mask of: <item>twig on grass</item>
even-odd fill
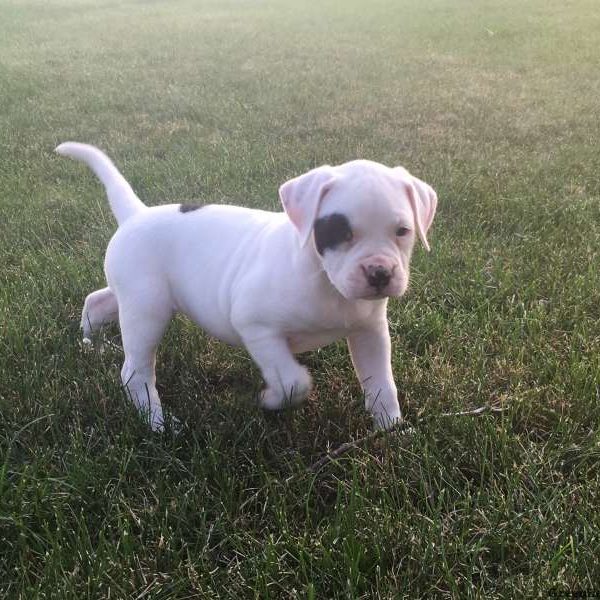
[[[496,413],[500,413],[505,411],[507,407],[489,406],[483,406],[476,409],[465,411],[450,413],[442,413],[438,416],[446,417],[465,416],[473,416],[482,414],[487,412]],[[420,422],[424,419],[420,419],[419,422]]]
[[[340,446],[324,455],[306,469],[307,472],[312,473],[317,473],[327,464],[350,450],[357,448],[367,442],[399,429],[399,425],[387,430],[377,430],[365,436],[351,442],[347,442],[340,445]]]
[[[414,432],[413,427],[406,427],[406,423],[401,423],[387,430],[378,430],[351,442],[344,443],[335,449],[323,456],[307,468],[305,472],[312,473],[317,473],[327,464],[349,451],[357,448],[374,439],[385,436],[395,432],[408,436]],[[451,413],[442,413],[437,416],[446,417],[469,416],[476,416],[487,413],[500,413],[506,410],[506,407],[490,406],[483,406],[476,409]],[[425,417],[418,419],[417,423],[424,422]]]

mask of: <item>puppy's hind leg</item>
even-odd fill
[[[120,302],[119,316],[125,359],[121,373],[122,382],[128,396],[138,410],[147,419],[153,431],[162,431],[164,426],[164,418],[161,403],[156,387],[155,367],[157,346],[173,314],[168,302],[162,302],[158,296],[152,298],[148,295],[144,300],[137,298],[132,302],[128,299]]]
[[[118,318],[119,309],[117,299],[111,289],[107,287],[89,294],[86,298],[82,312],[81,325],[83,332],[83,341],[87,344],[91,344],[92,335],[103,325],[108,323],[115,322]]]

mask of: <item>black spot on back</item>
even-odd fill
[[[203,207],[203,205],[199,204],[195,204],[189,203],[191,204],[181,204],[179,208],[180,213],[185,213],[197,210]]]
[[[341,244],[352,240],[352,232],[349,221],[346,216],[339,213],[334,213],[318,219],[314,223],[314,232],[316,247],[321,256],[327,249],[334,249]]]

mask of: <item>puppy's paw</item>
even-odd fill
[[[155,388],[145,385],[144,388],[136,388],[133,386],[126,386],[126,391],[137,410],[139,416],[150,428],[153,432],[160,433],[164,432],[165,428],[165,417]]]
[[[96,336],[92,339],[88,337],[83,337],[81,341],[81,348],[84,353],[88,353],[93,351],[99,354],[103,354],[106,350],[106,346],[104,341],[101,337]]]
[[[142,413],[142,417],[147,421],[152,431],[158,433],[163,433],[165,429],[165,419],[163,415],[162,410],[154,410],[154,411]]]
[[[258,402],[260,407],[267,410],[273,410],[271,411],[282,410],[285,406],[285,399],[279,391],[271,388],[266,388],[259,394],[259,398]]]
[[[391,414],[384,411],[372,414],[373,417],[375,429],[385,430],[389,430],[402,424],[403,422],[403,418],[400,411]]]
[[[259,405],[263,408],[269,410],[281,410],[290,407],[296,406],[304,401],[308,395],[312,387],[312,379],[306,368],[302,367],[298,371],[296,378],[291,382],[281,388],[276,389],[269,387],[262,391],[259,397]]]
[[[259,394],[259,406],[264,409],[274,411],[282,410],[296,406],[302,402],[308,393],[308,390],[300,394],[290,390],[290,394],[284,394],[279,390],[274,390],[271,388],[266,388]]]

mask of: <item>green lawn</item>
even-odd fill
[[[0,0],[0,596],[8,598],[504,598],[545,597],[551,588],[600,593],[600,8],[595,0],[344,0],[233,0],[193,1]],[[315,474],[306,469],[328,451],[368,433],[370,425],[344,343],[301,357],[313,373],[317,387],[306,405],[291,414],[265,415],[254,404],[261,377],[245,352],[218,344],[182,318],[175,320],[160,348],[157,380],[164,402],[185,423],[180,435],[151,435],[136,417],[119,388],[120,342],[117,328],[105,332],[111,343],[104,352],[83,352],[77,323],[85,294],[103,285],[102,255],[115,226],[101,188],[85,167],[52,154],[53,147],[66,139],[94,143],[108,152],[145,202],[154,204],[194,199],[278,209],[277,185],[313,166],[361,157],[405,166],[438,190],[440,208],[430,236],[432,254],[416,251],[410,292],[390,309],[396,379],[405,416],[415,431],[365,441]],[[487,405],[502,406],[505,412],[475,416],[442,416]]]

